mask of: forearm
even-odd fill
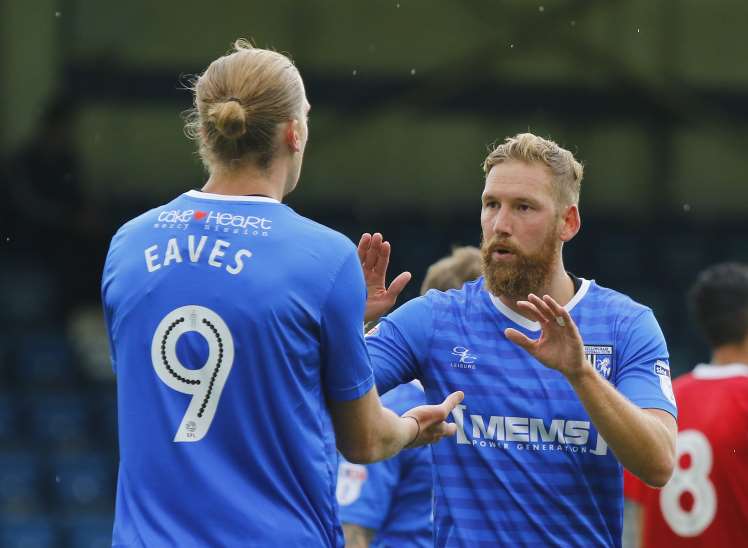
[[[393,457],[416,437],[418,425],[413,418],[402,418],[390,410],[381,406],[378,399],[371,401],[367,413],[360,409],[339,410],[333,413],[333,418],[336,428],[338,448],[348,461],[358,464],[368,464]]]
[[[375,423],[379,426],[375,432],[375,437],[371,446],[371,451],[368,462],[375,462],[387,459],[393,457],[411,442],[413,441],[416,436],[418,428],[416,421],[411,418],[404,418],[399,416],[389,409],[382,407],[380,420]]]
[[[675,454],[675,437],[658,418],[646,412],[629,401],[608,382],[599,376],[591,366],[572,378],[568,379],[597,429],[622,465],[650,485],[661,486],[667,482],[673,470]]]

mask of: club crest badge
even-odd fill
[[[612,374],[613,360],[613,346],[609,345],[584,345],[584,351],[586,359],[590,362],[598,373],[607,380],[610,380]]]

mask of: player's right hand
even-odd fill
[[[370,234],[364,232],[358,245],[358,254],[363,270],[367,291],[367,297],[364,322],[376,321],[393,307],[397,298],[411,278],[411,274],[407,272],[400,273],[387,288],[386,284],[386,278],[391,248],[389,242],[383,240],[383,236],[379,233]]]
[[[438,442],[444,437],[454,435],[457,429],[457,425],[453,423],[447,423],[446,420],[451,412],[464,398],[464,393],[461,391],[456,391],[449,395],[441,404],[435,405],[422,405],[409,410],[401,416],[404,417],[412,417],[416,419],[420,428],[416,437],[406,448],[417,447]],[[413,422],[410,418],[408,422]]]

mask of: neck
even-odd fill
[[[212,172],[208,180],[201,190],[210,193],[226,195],[264,195],[281,201],[286,193],[286,182],[288,178],[288,166],[283,162],[274,161],[267,169],[261,169],[254,165],[246,165],[232,170],[222,169],[217,169]]]
[[[574,284],[571,278],[567,273],[560,256],[545,283],[534,292],[538,296],[542,298],[544,295],[548,295],[554,299],[559,305],[564,306],[571,300],[575,293]],[[520,296],[514,298],[500,294],[499,298],[505,305],[514,311],[524,316],[523,312],[518,308],[516,304],[518,300],[526,300],[528,295]]]
[[[748,336],[741,343],[725,345],[715,348],[713,351],[711,362],[714,365],[725,365],[739,363],[748,364]]]

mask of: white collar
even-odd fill
[[[516,312],[507,306],[496,296],[488,292],[490,299],[499,312],[514,322],[527,329],[535,332],[541,329],[539,322],[533,321]],[[564,307],[569,313],[576,305],[586,294],[591,284],[590,280],[585,279],[581,279],[581,284],[579,289],[568,303]]]
[[[184,194],[194,198],[200,198],[212,200],[228,201],[247,202],[276,203],[282,203],[275,199],[264,196],[225,195],[209,193],[196,190],[190,190]]]
[[[748,376],[748,365],[740,363],[732,363],[723,365],[701,364],[697,365],[692,372],[693,376],[700,379],[720,379],[743,376]]]

